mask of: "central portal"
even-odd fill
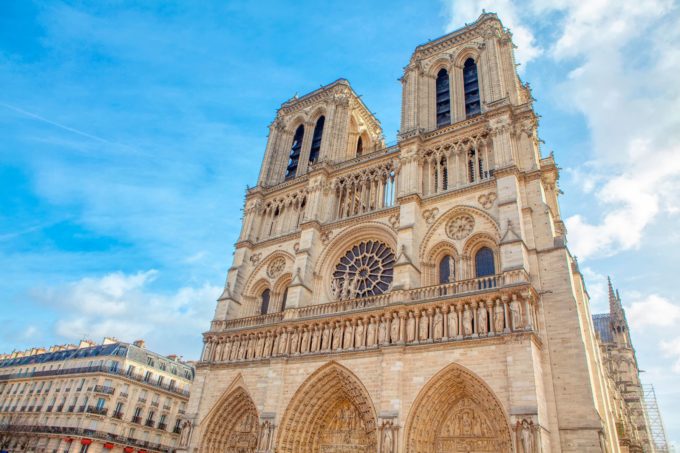
[[[347,400],[339,403],[333,410],[330,417],[326,421],[323,429],[320,434],[320,453],[368,453],[369,441],[363,421],[359,412],[353,404]]]

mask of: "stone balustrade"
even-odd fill
[[[358,306],[359,300],[344,301],[326,305],[331,307],[327,312],[311,310],[325,305],[300,308],[305,318],[291,319],[286,316],[286,324],[257,324],[252,328],[243,328],[206,334],[202,361],[207,362],[231,362],[320,353],[362,350],[401,345],[413,345],[494,337],[512,333],[536,330],[536,295],[528,283],[519,281],[512,286],[499,276],[476,280],[485,285],[472,292],[469,286],[450,284],[402,292],[408,296],[397,301],[391,300],[388,294],[365,299],[367,305]],[[469,293],[464,297],[454,297],[457,290]],[[409,297],[424,297],[423,302],[415,303]]]
[[[229,320],[212,320],[210,333],[279,323],[284,320],[304,319],[343,313],[386,306],[395,303],[399,303],[407,301],[417,302],[435,298],[455,296],[470,294],[481,291],[495,290],[530,282],[528,275],[525,270],[513,270],[501,274],[478,278],[468,279],[442,285],[436,285],[405,290],[395,290],[379,295],[362,298],[339,301],[328,303],[288,309],[284,312],[272,313]]]

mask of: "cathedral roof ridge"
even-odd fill
[[[320,87],[312,91],[301,96],[298,96],[296,93],[293,97],[282,103],[281,107],[289,107],[297,103],[310,98],[316,94],[320,93],[336,86],[342,85],[346,86],[351,90],[354,95],[358,97],[351,86],[348,80],[344,78],[339,78],[334,81],[328,84],[320,86]]]
[[[463,26],[453,30],[452,31],[437,38],[429,41],[427,43],[421,44],[416,47],[415,52],[421,51],[434,46],[447,40],[462,34],[478,26],[487,20],[494,19],[500,23],[501,22],[496,13],[483,10],[479,17],[473,23],[467,23]]]

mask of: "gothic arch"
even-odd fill
[[[462,68],[465,62],[468,58],[472,58],[479,68],[481,64],[481,55],[479,49],[468,45],[464,47],[460,48],[453,59],[455,67]]]
[[[482,219],[490,225],[492,230],[491,233],[487,232],[490,236],[498,238],[496,244],[500,238],[500,231],[497,222],[488,214],[475,207],[467,205],[459,205],[450,209],[441,215],[430,227],[423,238],[419,252],[420,260],[424,261],[428,255],[430,248],[430,242],[437,231],[445,226],[448,221],[460,214],[468,214],[477,219]],[[479,225],[475,225],[474,231],[480,231]]]
[[[292,273],[285,273],[281,276],[280,276],[273,286],[273,300],[275,311],[281,311],[282,307],[282,303],[286,292],[292,281]]]
[[[289,403],[279,428],[277,453],[328,453],[336,451],[333,446],[351,447],[353,452],[377,452],[376,412],[367,390],[359,380],[350,370],[336,362],[330,362],[320,368],[304,381]],[[337,451],[350,451],[338,449]]]
[[[243,294],[245,295],[252,296],[255,288],[262,279],[267,279],[266,274],[262,274],[262,271],[275,259],[280,256],[286,260],[286,267],[295,262],[295,259],[293,255],[284,251],[279,250],[272,253],[258,263],[257,265],[250,274],[244,286]]]
[[[406,425],[405,436],[405,453],[433,453],[441,451],[462,451],[478,453],[486,452],[507,453],[512,452],[512,437],[508,418],[500,402],[493,392],[483,380],[470,371],[456,364],[451,364],[432,377],[419,393],[410,410]]]
[[[457,277],[461,268],[461,257],[452,241],[440,241],[431,247],[426,253],[423,263],[423,285],[433,285],[438,284],[438,269],[439,261],[446,255],[450,255],[453,257],[455,265],[455,273]]]
[[[446,56],[441,56],[431,63],[427,71],[428,76],[435,78],[441,69],[445,69],[450,75],[452,68],[452,63],[451,59],[449,55],[444,55]]]
[[[358,225],[349,227],[336,233],[335,237],[323,251],[317,261],[315,268],[315,274],[317,277],[315,284],[315,293],[321,295],[321,298],[316,300],[315,303],[323,302],[332,299],[331,288],[331,277],[335,267],[341,256],[345,254],[350,248],[360,241],[368,239],[383,242],[391,248],[397,256],[397,239],[394,231],[382,223],[373,221],[368,221]]]
[[[213,407],[202,423],[204,425],[200,451],[204,453],[252,453],[256,452],[259,427],[259,420],[256,406],[244,386],[242,377],[239,375],[233,384],[224,393],[220,399]]]

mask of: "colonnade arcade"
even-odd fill
[[[356,375],[347,368],[335,362],[328,362],[313,373],[299,386],[279,421],[273,413],[258,414],[254,402],[242,385],[232,386],[203,422],[200,453],[341,453],[395,453],[512,452],[512,439],[507,417],[497,398],[485,383],[471,372],[456,364],[449,365],[434,376],[423,386],[411,407],[404,427],[400,426],[395,415],[378,414],[368,391]],[[240,376],[236,380],[243,382]]]

